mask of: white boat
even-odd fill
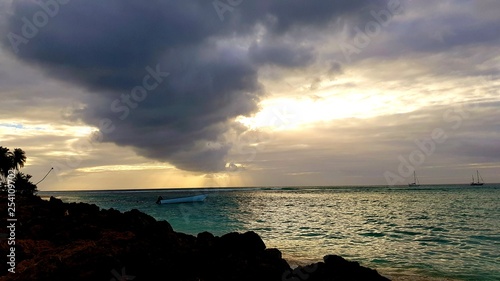
[[[163,199],[160,195],[158,198],[156,202],[158,204],[165,204],[184,203],[202,202],[206,199],[207,195],[203,194],[199,195],[191,196]]]
[[[419,187],[420,185],[417,178],[416,179],[416,174],[414,170],[414,179],[413,183],[409,183],[408,186],[411,187]]]
[[[479,174],[478,170],[476,171],[477,173],[477,182],[474,181],[474,177],[472,174],[472,182],[469,184],[472,186],[482,186],[484,183],[484,181],[482,181],[482,177]],[[481,182],[480,180],[481,178]]]

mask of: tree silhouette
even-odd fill
[[[18,148],[15,148],[13,153],[12,154],[12,158],[13,164],[15,169],[20,170],[20,168],[23,168],[27,158],[26,157],[25,153],[22,149]]]
[[[31,175],[20,172],[20,169],[23,168],[27,158],[25,152],[19,148],[15,148],[12,153],[8,148],[0,146],[0,189],[5,192],[9,186],[8,184],[9,180],[8,178],[10,170],[16,170],[14,179],[12,181],[15,187],[16,193],[27,196],[36,194],[37,190],[37,186],[30,181]]]
[[[30,181],[30,180],[32,176],[31,175],[22,173],[23,172],[18,172],[16,175],[15,179],[15,183],[16,191],[18,194],[27,196],[34,195],[37,193],[37,186]]]
[[[0,174],[2,179],[5,180],[8,174],[8,172],[12,167],[12,163],[13,163],[10,150],[6,147],[0,146]]]

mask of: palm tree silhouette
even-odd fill
[[[12,167],[13,164],[10,150],[8,148],[0,146],[0,177],[3,179],[7,178],[8,172]]]
[[[26,157],[25,153],[22,149],[18,148],[15,148],[13,153],[11,153],[12,159],[13,168],[14,168],[18,171],[23,167],[26,162]]]
[[[15,148],[12,153],[8,148],[0,146],[0,189],[2,192],[7,190],[10,186],[8,177],[10,176],[9,173],[10,170],[15,169],[16,171],[14,180],[16,193],[23,195],[35,195],[37,191],[37,186],[30,181],[31,175],[20,172],[20,169],[23,168],[27,158],[25,152],[19,148]]]

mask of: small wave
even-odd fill
[[[383,237],[387,235],[385,233],[373,232],[368,232],[366,233],[361,233],[358,235],[369,237]]]
[[[295,190],[299,190],[299,188],[295,187],[284,187],[280,189],[283,190],[291,190],[291,191]]]
[[[309,233],[303,233],[299,234],[299,236],[306,237],[314,237],[321,236],[324,234],[320,233],[311,232]]]
[[[395,233],[407,235],[414,236],[422,234],[423,233],[410,231],[398,230],[394,230],[393,232]]]
[[[296,187],[260,187],[262,188],[258,188],[258,190],[265,191],[292,191],[301,189],[302,190],[307,190],[307,188],[301,187],[302,188]],[[242,190],[240,189],[239,189],[237,190]]]
[[[450,244],[451,242],[451,241],[444,238],[436,237],[430,237],[429,236],[425,237],[415,238],[414,241],[425,242],[434,242],[442,244]]]
[[[273,229],[269,227],[264,227],[260,228],[255,228],[254,230],[258,232],[262,231],[263,232],[269,232],[273,231]]]
[[[477,235],[471,235],[473,236],[469,236],[469,238],[474,239],[481,240],[496,241],[500,241],[500,236],[493,236]]]
[[[450,231],[446,229],[441,227],[431,227],[430,229],[431,231],[440,232],[448,232]]]
[[[390,261],[385,259],[372,259],[371,262],[379,264],[388,263],[390,263]]]
[[[347,237],[340,235],[335,235],[331,234],[327,236],[324,238],[330,239],[334,239],[338,240],[340,239],[344,239]]]
[[[426,220],[430,219],[429,217],[425,215],[420,215],[422,216],[417,216],[408,218],[408,220]]]

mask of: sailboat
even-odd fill
[[[411,187],[419,187],[420,185],[417,178],[416,177],[416,173],[414,170],[414,179],[413,183],[409,183],[408,186]]]
[[[474,181],[474,177],[472,174],[472,182],[469,184],[472,186],[481,186],[485,183],[484,182],[482,178],[479,174],[478,170],[476,171],[477,173],[477,182]],[[480,180],[481,178],[481,182]]]

